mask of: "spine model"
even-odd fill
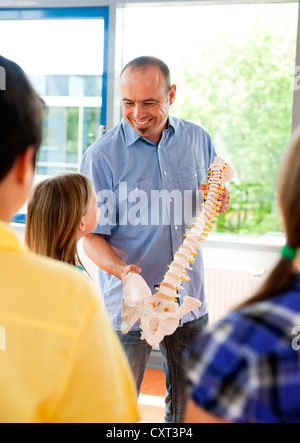
[[[181,282],[190,280],[187,274],[186,270],[192,270],[191,264],[195,261],[194,256],[197,255],[197,250],[208,235],[212,228],[214,223],[217,219],[221,203],[217,200],[224,189],[224,181],[230,181],[233,177],[233,172],[230,166],[220,157],[216,157],[209,169],[206,184],[207,186],[204,192],[204,197],[203,210],[197,218],[194,224],[190,227],[190,231],[185,234],[185,239],[179,249],[175,254],[173,262],[169,265],[169,269],[164,278],[157,289],[156,296],[167,300],[176,300],[176,295],[178,298],[178,290],[182,289]]]
[[[202,306],[201,302],[193,297],[185,296],[182,304],[177,304],[178,290],[182,289],[181,282],[190,280],[185,270],[192,270],[191,264],[195,262],[194,258],[200,245],[205,239],[213,226],[212,223],[217,220],[221,204],[218,200],[219,196],[223,191],[223,182],[233,179],[233,170],[221,158],[216,157],[209,170],[207,180],[207,186],[204,193],[205,201],[203,205],[203,209],[190,230],[185,236],[183,243],[175,254],[173,262],[169,265],[169,269],[160,285],[156,294],[152,295],[150,289],[145,281],[139,274],[131,273],[127,275],[123,291],[122,320],[121,332],[125,335],[137,320],[140,320],[141,338],[146,340],[150,346],[157,346],[165,336],[173,334],[179,325],[179,321],[186,313]]]

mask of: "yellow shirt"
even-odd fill
[[[117,423],[138,421],[136,393],[132,376],[120,344],[88,280],[74,267],[33,254],[26,249],[6,224],[0,222],[0,422],[58,422],[63,423],[92,422]]]

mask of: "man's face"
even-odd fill
[[[158,144],[161,138],[162,132],[166,128],[170,105],[174,102],[176,89],[174,84],[168,92],[164,76],[159,68],[150,66],[145,69],[139,68],[132,70],[130,67],[126,69],[121,78],[120,84],[123,116],[132,128],[140,135]]]

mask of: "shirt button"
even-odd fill
[[[167,172],[165,171],[163,172],[166,177],[167,173]]]
[[[173,201],[173,199],[171,197],[170,200],[171,204]]]
[[[158,148],[161,149],[161,145],[159,143]]]

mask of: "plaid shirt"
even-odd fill
[[[229,314],[225,319],[214,325],[194,343],[187,353],[187,375],[192,397],[195,403],[213,415],[221,417],[233,422],[287,423],[300,422],[300,279],[298,276],[291,289],[284,294],[265,302],[253,304]]]

